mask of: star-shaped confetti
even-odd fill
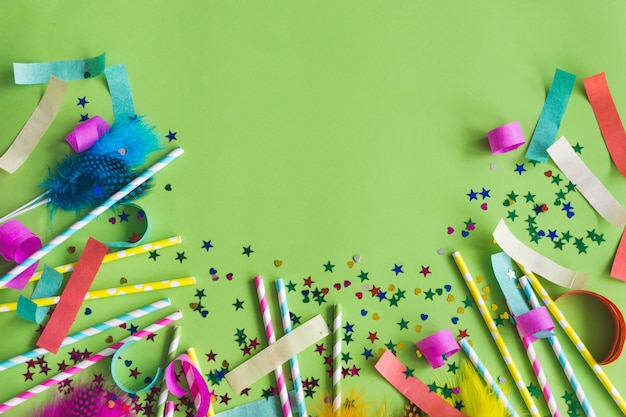
[[[89,103],[86,98],[86,96],[85,96],[81,98],[79,96],[78,101],[77,105],[78,105],[84,108],[86,104],[88,104]]]
[[[185,256],[185,252],[184,251],[182,252],[177,252],[176,260],[180,262],[182,264],[185,259],[186,261],[187,257]]]
[[[397,276],[401,273],[403,273],[403,269],[402,271],[403,265],[394,264],[394,268],[393,266],[392,270],[395,274],[395,276]]]
[[[523,175],[521,174],[527,170],[524,168],[524,164],[516,164],[516,166],[514,170],[516,172],[520,175]]]
[[[203,239],[202,249],[204,249],[208,252],[210,249],[214,247],[211,240],[205,241]]]
[[[329,260],[327,263],[323,265],[324,267],[324,272],[331,272],[332,274],[334,266],[336,265],[331,264],[331,263]]]
[[[168,134],[165,137],[169,140],[167,141],[172,142],[173,140],[177,140],[176,133],[177,135],[177,132],[173,132],[170,130],[168,130]]]
[[[242,255],[246,255],[248,257],[255,251],[253,250],[252,250],[250,245],[246,247],[243,247],[243,250]]]

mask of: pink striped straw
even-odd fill
[[[167,401],[165,404],[165,417],[174,417],[174,412],[176,407],[175,402],[171,401]]]
[[[63,371],[34,387],[1,404],[0,405],[0,415],[27,400],[57,384],[109,357],[113,356],[118,349],[128,342],[140,340],[182,318],[182,312],[176,311],[141,330],[110,346],[69,368]]]
[[[255,283],[257,294],[265,328],[267,338],[270,345],[276,342],[276,339],[272,323],[271,315],[266,295],[263,279],[260,275],[255,278]],[[274,369],[274,372],[279,392],[279,396],[283,412],[283,417],[292,417],[292,413],[287,389],[283,372],[282,365],[281,365]]]
[[[518,332],[520,335],[529,360],[531,364],[536,377],[548,406],[550,412],[553,417],[560,417],[560,413],[555,399],[549,385],[545,374],[539,361],[538,357],[530,339],[530,337],[522,335],[521,331],[518,326]]]

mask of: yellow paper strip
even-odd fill
[[[330,334],[329,328],[321,315],[318,315],[298,327],[261,351],[252,358],[227,373],[225,377],[234,392],[238,393],[275,369],[317,341]]]
[[[576,153],[568,142],[565,136],[564,135],[548,148],[548,153],[559,168],[572,183],[575,184],[578,190],[598,213],[615,227],[623,226],[626,222],[626,210],[613,196],[593,173]]]
[[[48,86],[40,102],[9,148],[0,158],[0,168],[10,173],[15,172],[26,160],[51,124],[59,110],[67,92],[68,84],[57,77],[51,76]]]
[[[530,248],[517,239],[509,229],[502,218],[493,233],[494,240],[508,256],[516,261],[525,265],[531,270],[542,276],[546,279],[560,286],[575,289],[582,289],[586,284],[590,274],[574,271],[566,268],[549,259]]]

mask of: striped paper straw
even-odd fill
[[[176,311],[141,330],[110,346],[73,366],[9,400],[0,405],[0,415],[16,406],[57,384],[100,362],[105,359],[113,356],[118,349],[128,342],[137,341],[142,339],[182,318],[182,312]]]
[[[147,292],[194,285],[196,281],[194,277],[186,277],[169,280],[149,282],[147,283],[110,288],[90,291],[86,293],[84,300],[89,300]],[[40,298],[31,300],[39,306],[48,306],[57,304],[61,296]],[[17,310],[17,301],[8,303],[0,304],[0,313]]]
[[[171,401],[167,401],[167,402],[164,408],[165,410],[165,417],[174,417],[174,412],[176,408],[175,402]]]
[[[586,416],[591,417],[595,417],[596,415],[589,402],[581,384],[580,384],[570,363],[560,343],[555,335],[552,335],[547,338],[569,382],[577,397]],[[518,280],[530,304],[533,309],[541,307],[540,306],[539,302],[526,276],[522,276]]]
[[[104,257],[102,263],[106,263],[134,256],[136,255],[148,253],[150,251],[164,248],[176,245],[182,243],[182,236],[175,236],[168,238],[148,243],[138,246],[109,253]],[[73,271],[77,262],[75,262],[55,267],[54,269],[59,272],[64,273]],[[29,282],[39,280],[42,274],[42,271],[36,271],[30,279]],[[0,290],[6,288],[1,286]]]
[[[530,270],[516,262],[529,280],[531,284],[542,300],[550,312],[562,328],[604,387],[626,417],[626,402],[612,382],[610,380],[602,368],[593,357],[588,349],[551,298],[537,278]]]
[[[174,325],[172,328],[171,336],[166,360],[167,362],[166,366],[170,363],[176,358],[180,340],[181,328],[182,327]],[[167,399],[169,391],[168,390],[165,381],[162,382],[161,390],[159,396],[157,400],[157,408],[155,412],[156,417],[163,417],[167,412]]]
[[[541,417],[538,410],[522,377],[494,321],[485,305],[484,301],[459,251],[452,254],[459,270],[463,277],[465,282],[494,341],[519,391],[530,413],[534,417]]]
[[[342,393],[341,386],[342,368],[341,361],[342,339],[342,308],[341,304],[335,304],[334,307],[333,334],[333,349],[332,353],[333,367],[332,388],[333,396],[333,410],[338,417],[341,413]]]
[[[187,362],[183,362],[182,365],[184,371],[193,397],[194,399],[194,403],[197,410],[200,403],[201,399],[195,380],[194,374]],[[193,347],[189,347],[186,351],[189,358],[194,365],[200,372],[202,375],[202,372],[198,358],[195,350]],[[207,416],[215,415],[213,404],[213,395],[210,395],[209,399],[210,403],[208,413],[207,411]]]
[[[265,328],[266,335],[268,340],[268,344],[273,344],[276,340],[269,307],[266,295],[263,279],[260,275],[255,278],[255,284],[261,312]],[[292,413],[287,389],[283,372],[282,365],[279,365],[274,371],[276,381],[279,392],[279,396],[284,417],[292,417]]]
[[[511,416],[516,417],[520,417],[504,393],[500,388],[492,376],[466,338],[463,338],[458,342],[467,355],[471,362],[483,378],[487,385],[489,385],[500,401],[505,407]]]
[[[308,417],[302,383],[297,356],[293,356],[290,360],[291,374],[294,386],[295,393],[298,406],[298,414],[302,417]],[[276,281],[276,285],[278,300],[280,308],[283,329],[285,334],[291,333],[292,325],[290,315],[291,314],[289,308],[283,279],[279,277]]]
[[[60,347],[64,347],[98,334],[105,331],[164,308],[171,305],[170,300],[166,298],[130,312],[111,319],[94,326],[68,336],[63,339]],[[14,357],[10,359],[0,362],[0,372],[26,362],[30,360],[49,353],[47,349],[41,348],[37,348],[30,351]]]
[[[0,287],[4,287],[9,282],[29,267],[41,259],[52,250],[61,244],[115,204],[149,179],[183,153],[183,149],[179,147],[172,150],[164,157],[135,178],[115,193],[99,206],[93,209],[82,218],[18,265],[2,277],[0,279]]]

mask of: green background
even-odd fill
[[[576,84],[559,132],[583,147],[581,157],[620,202],[626,202],[624,180],[611,162],[583,88],[583,78],[605,71],[618,111],[626,112],[626,58],[619,48],[626,36],[626,6],[620,1],[539,2],[481,1],[476,2],[376,1],[263,1],[4,2],[0,16],[0,104],[1,148],[6,150],[40,99],[46,85],[18,86],[13,83],[12,63],[88,58],[107,52],[107,65],[126,64],[137,111],[156,127],[166,149],[181,145],[186,153],[156,176],[153,190],[138,202],[151,219],[148,242],[180,234],[184,242],[179,247],[160,250],[156,261],[145,255],[102,266],[92,288],[117,286],[122,276],[132,283],[195,275],[197,286],[169,291],[85,302],[93,314],[79,313],[73,332],[166,296],[184,313],[181,349],[195,346],[205,375],[220,369],[224,360],[231,369],[245,360],[235,335],[240,328],[266,346],[252,279],[264,275],[278,332],[281,336],[272,282],[280,276],[297,285],[288,296],[291,310],[304,321],[321,312],[330,323],[333,303],[341,302],[355,342],[344,344],[345,366],[360,372],[343,380],[344,390],[356,387],[372,400],[372,412],[385,397],[398,409],[404,401],[372,367],[385,345],[394,345],[400,359],[428,384],[439,374],[415,354],[414,343],[442,328],[467,331],[493,374],[510,378],[475,308],[458,313],[468,293],[450,255],[460,249],[472,273],[484,277],[480,287],[489,286],[494,318],[507,311],[489,267],[489,254],[497,252],[490,235],[498,220],[514,208],[520,217],[507,223],[520,239],[564,266],[592,273],[587,289],[604,294],[624,309],[623,283],[608,275],[621,232],[598,216],[578,193],[569,194],[577,214],[570,220],[553,201],[558,188],[543,172],[558,172],[552,162],[532,166],[524,157],[526,147],[493,157],[486,142],[486,132],[508,122],[519,121],[529,141],[556,68],[576,74]],[[71,83],[60,113],[27,162],[14,174],[0,173],[0,212],[6,213],[37,195],[40,181],[70,150],[64,139],[86,112],[114,122],[105,76]],[[551,208],[538,219],[546,230],[570,231],[582,239],[592,230],[604,237],[602,244],[585,240],[589,248],[582,254],[570,243],[559,251],[547,237],[531,244],[524,221],[533,207],[521,197],[529,191]],[[106,221],[120,213],[114,209],[43,259],[50,266],[76,260],[87,238],[126,237],[134,226]],[[603,315],[572,299],[561,304],[568,318],[593,351],[603,353],[612,337]],[[0,356],[5,359],[35,347],[37,325],[6,312],[0,316],[3,339]],[[618,415],[618,409],[559,329],[559,335],[598,415]],[[78,218],[75,213],[60,213],[51,220],[45,208],[37,208],[19,219],[46,242]],[[308,402],[312,415],[329,385],[324,358],[311,347],[300,355],[302,377],[320,379]],[[163,359],[168,336],[162,331],[152,346],[143,341],[124,353],[138,363],[143,377],[152,375]],[[252,385],[248,396],[233,393],[224,381],[211,387],[231,400],[215,404],[218,412],[261,397],[274,381],[271,375]],[[548,347],[539,341],[537,347],[563,414],[568,409],[562,397],[569,387]],[[32,381],[24,381],[25,365],[0,374],[2,402],[47,377],[36,370]],[[536,382],[509,324],[500,327],[527,383]],[[407,292],[397,307],[368,293],[372,285],[393,293],[392,285]],[[304,280],[309,275],[319,289],[330,288],[323,303],[303,300]],[[624,358],[603,368],[621,392],[626,391]],[[124,337],[128,332],[119,328],[74,347],[96,351],[106,347],[105,336]],[[43,394],[6,414],[23,415],[48,398]],[[197,290],[204,290],[205,318],[191,308]],[[69,348],[47,358],[54,374],[58,363],[68,359]],[[491,190],[485,201],[468,201],[467,192]],[[452,287],[429,301],[422,291]],[[1,291],[1,302],[15,301],[17,291]],[[502,206],[510,192],[520,195],[513,207]],[[469,219],[477,225],[466,238],[460,233]],[[545,284],[554,298],[566,290]],[[510,397],[523,412],[525,408],[516,391]],[[90,103],[83,109],[75,98],[85,96]],[[527,171],[519,176],[514,166],[524,163]],[[176,132],[176,141],[167,142],[167,131]],[[541,398],[536,399],[544,415],[549,414]],[[393,274],[394,264],[403,266],[403,274]],[[362,260],[351,267],[347,264],[357,254]],[[346,281],[351,285],[337,290],[332,285]],[[140,387],[143,381],[126,379],[127,384]],[[217,361],[207,361],[210,351],[218,353]],[[374,358],[363,357],[364,349],[372,349]],[[376,332],[380,340],[367,340],[369,332]],[[213,247],[207,252],[202,243],[210,240]],[[459,363],[461,352],[447,361]],[[97,368],[108,378],[107,365]],[[156,314],[135,324],[149,323]],[[330,338],[323,342],[330,355]],[[154,162],[165,150],[150,156]],[[241,253],[250,245],[250,257]],[[2,261],[3,272],[12,264]]]

